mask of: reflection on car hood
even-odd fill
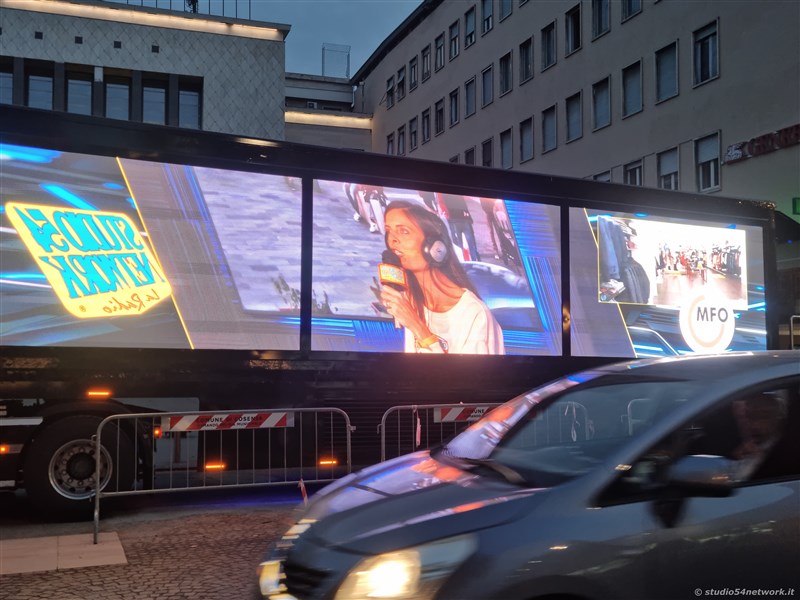
[[[495,477],[483,477],[437,460],[426,451],[401,457],[357,473],[320,491],[313,499],[305,516],[306,522],[313,522],[307,535],[326,545],[348,546],[355,551],[367,551],[367,546],[372,546],[370,539],[378,534],[402,528],[405,535],[418,526],[430,529],[433,521],[437,522],[434,538],[492,526],[518,518],[520,510],[509,510],[509,501],[527,497],[539,490],[535,488],[521,488]]]

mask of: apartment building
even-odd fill
[[[174,11],[118,3],[69,0],[0,0],[0,104],[14,104],[105,117],[283,140],[285,133],[284,106],[285,96],[285,39],[291,28],[287,25]]]
[[[761,2],[644,0],[484,0],[457,1],[427,0],[392,33],[353,77],[357,108],[372,115],[372,150],[392,154],[694,192],[773,201],[783,213],[800,223],[800,3],[766,0]]]

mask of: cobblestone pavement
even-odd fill
[[[254,598],[256,593],[256,567],[269,543],[284,532],[290,524],[295,502],[275,505],[214,505],[207,508],[174,514],[155,513],[135,516],[123,515],[101,521],[101,531],[117,531],[129,564],[0,576],[0,597],[4,600],[140,600],[225,599]],[[93,531],[91,523],[28,526],[31,535],[55,535]],[[3,537],[20,537],[26,530],[3,525]]]

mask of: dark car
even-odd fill
[[[503,404],[440,448],[406,455],[348,476],[317,493],[291,529],[278,541],[260,566],[260,590],[265,597],[338,599],[385,598],[530,600],[535,598],[584,599],[690,598],[713,595],[788,595],[800,593],[800,352],[785,351],[639,360],[584,372],[552,382]]]

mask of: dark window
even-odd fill
[[[417,117],[413,117],[409,122],[409,146],[412,151],[417,147],[418,143],[418,121]]]
[[[434,69],[438,71],[439,69],[443,68],[444,64],[444,34],[440,34],[435,40],[435,56]]]
[[[179,89],[178,123],[179,127],[195,129],[199,129],[203,126],[201,118],[202,110],[201,102],[202,98],[200,85],[192,85],[182,84]]]
[[[493,28],[493,0],[482,0],[482,33],[486,33]]]
[[[431,49],[429,45],[422,49],[421,55],[422,67],[421,66],[422,74],[421,72],[422,81],[426,80],[430,77],[431,73]]]
[[[476,11],[474,6],[465,13],[465,23],[464,46],[466,48],[470,46],[475,42],[476,36]]]
[[[412,90],[416,88],[418,84],[418,59],[415,55],[409,62],[409,90]]]
[[[565,14],[565,54],[568,55],[580,49],[581,45],[581,18],[580,3]]]
[[[444,99],[441,99],[435,103],[434,112],[434,120],[435,134],[441,134],[444,130]]]
[[[459,119],[459,91],[460,90],[456,89],[450,92],[449,98],[449,102],[450,116],[449,123],[451,127],[458,123]]]
[[[493,68],[490,66],[482,72],[482,106],[485,106],[489,104],[493,101]]]
[[[519,71],[520,83],[527,81],[533,77],[533,38],[528,38],[519,45]]]
[[[482,166],[489,167],[493,166],[493,140],[494,139],[490,138],[482,142]]]
[[[623,98],[623,117],[637,113],[642,110],[641,62],[637,62],[625,68],[622,72]]]
[[[623,21],[641,12],[642,8],[642,4],[641,0],[622,0],[622,19]]]
[[[13,72],[4,70],[0,72],[0,104],[13,104]]]
[[[520,143],[520,162],[524,162],[533,158],[534,146],[533,118],[528,118],[520,123],[519,127]]]
[[[406,91],[405,80],[405,67],[401,67],[397,73],[397,84],[396,88],[398,101],[404,99]]]
[[[105,85],[105,116],[109,118],[128,120],[130,119],[130,82],[119,79],[107,79]]]
[[[143,84],[142,97],[143,102],[142,106],[143,112],[142,114],[143,122],[163,125],[166,124],[166,98],[167,100],[166,86],[162,84],[153,82]]]
[[[512,6],[512,0],[500,0],[500,5],[499,16],[500,22],[512,14],[513,7]]]
[[[422,141],[424,143],[429,142],[431,135],[430,110],[430,108],[423,110],[421,117]]]
[[[459,26],[459,22],[457,21],[450,25],[449,32],[449,59],[451,60],[455,58],[459,53],[460,48],[459,47],[460,39]]]
[[[475,149],[476,148],[472,147],[464,151],[464,164],[469,165],[475,165]]]
[[[67,75],[66,102],[66,108],[67,112],[78,114],[88,115],[92,115],[92,80],[90,75],[86,74],[71,73]]]
[[[473,77],[465,83],[465,118],[475,113],[476,109],[476,87],[475,78]]]
[[[541,52],[542,70],[544,70],[556,63],[556,36],[555,23],[554,21],[541,30]]]
[[[556,107],[552,106],[544,111],[542,114],[542,153],[554,150],[557,146],[557,132]]]
[[[696,85],[708,81],[717,77],[719,72],[718,55],[718,47],[717,26],[716,22],[708,25],[698,30],[693,33],[694,47],[694,84]]]
[[[609,7],[609,0],[592,0],[592,33],[593,37],[597,37],[605,33],[610,30]]]
[[[30,107],[51,110],[53,109],[53,77],[51,74],[39,73],[32,73],[27,76],[26,105]]]
[[[499,63],[500,95],[510,92],[513,86],[512,55],[510,51],[509,52],[500,58]]]

